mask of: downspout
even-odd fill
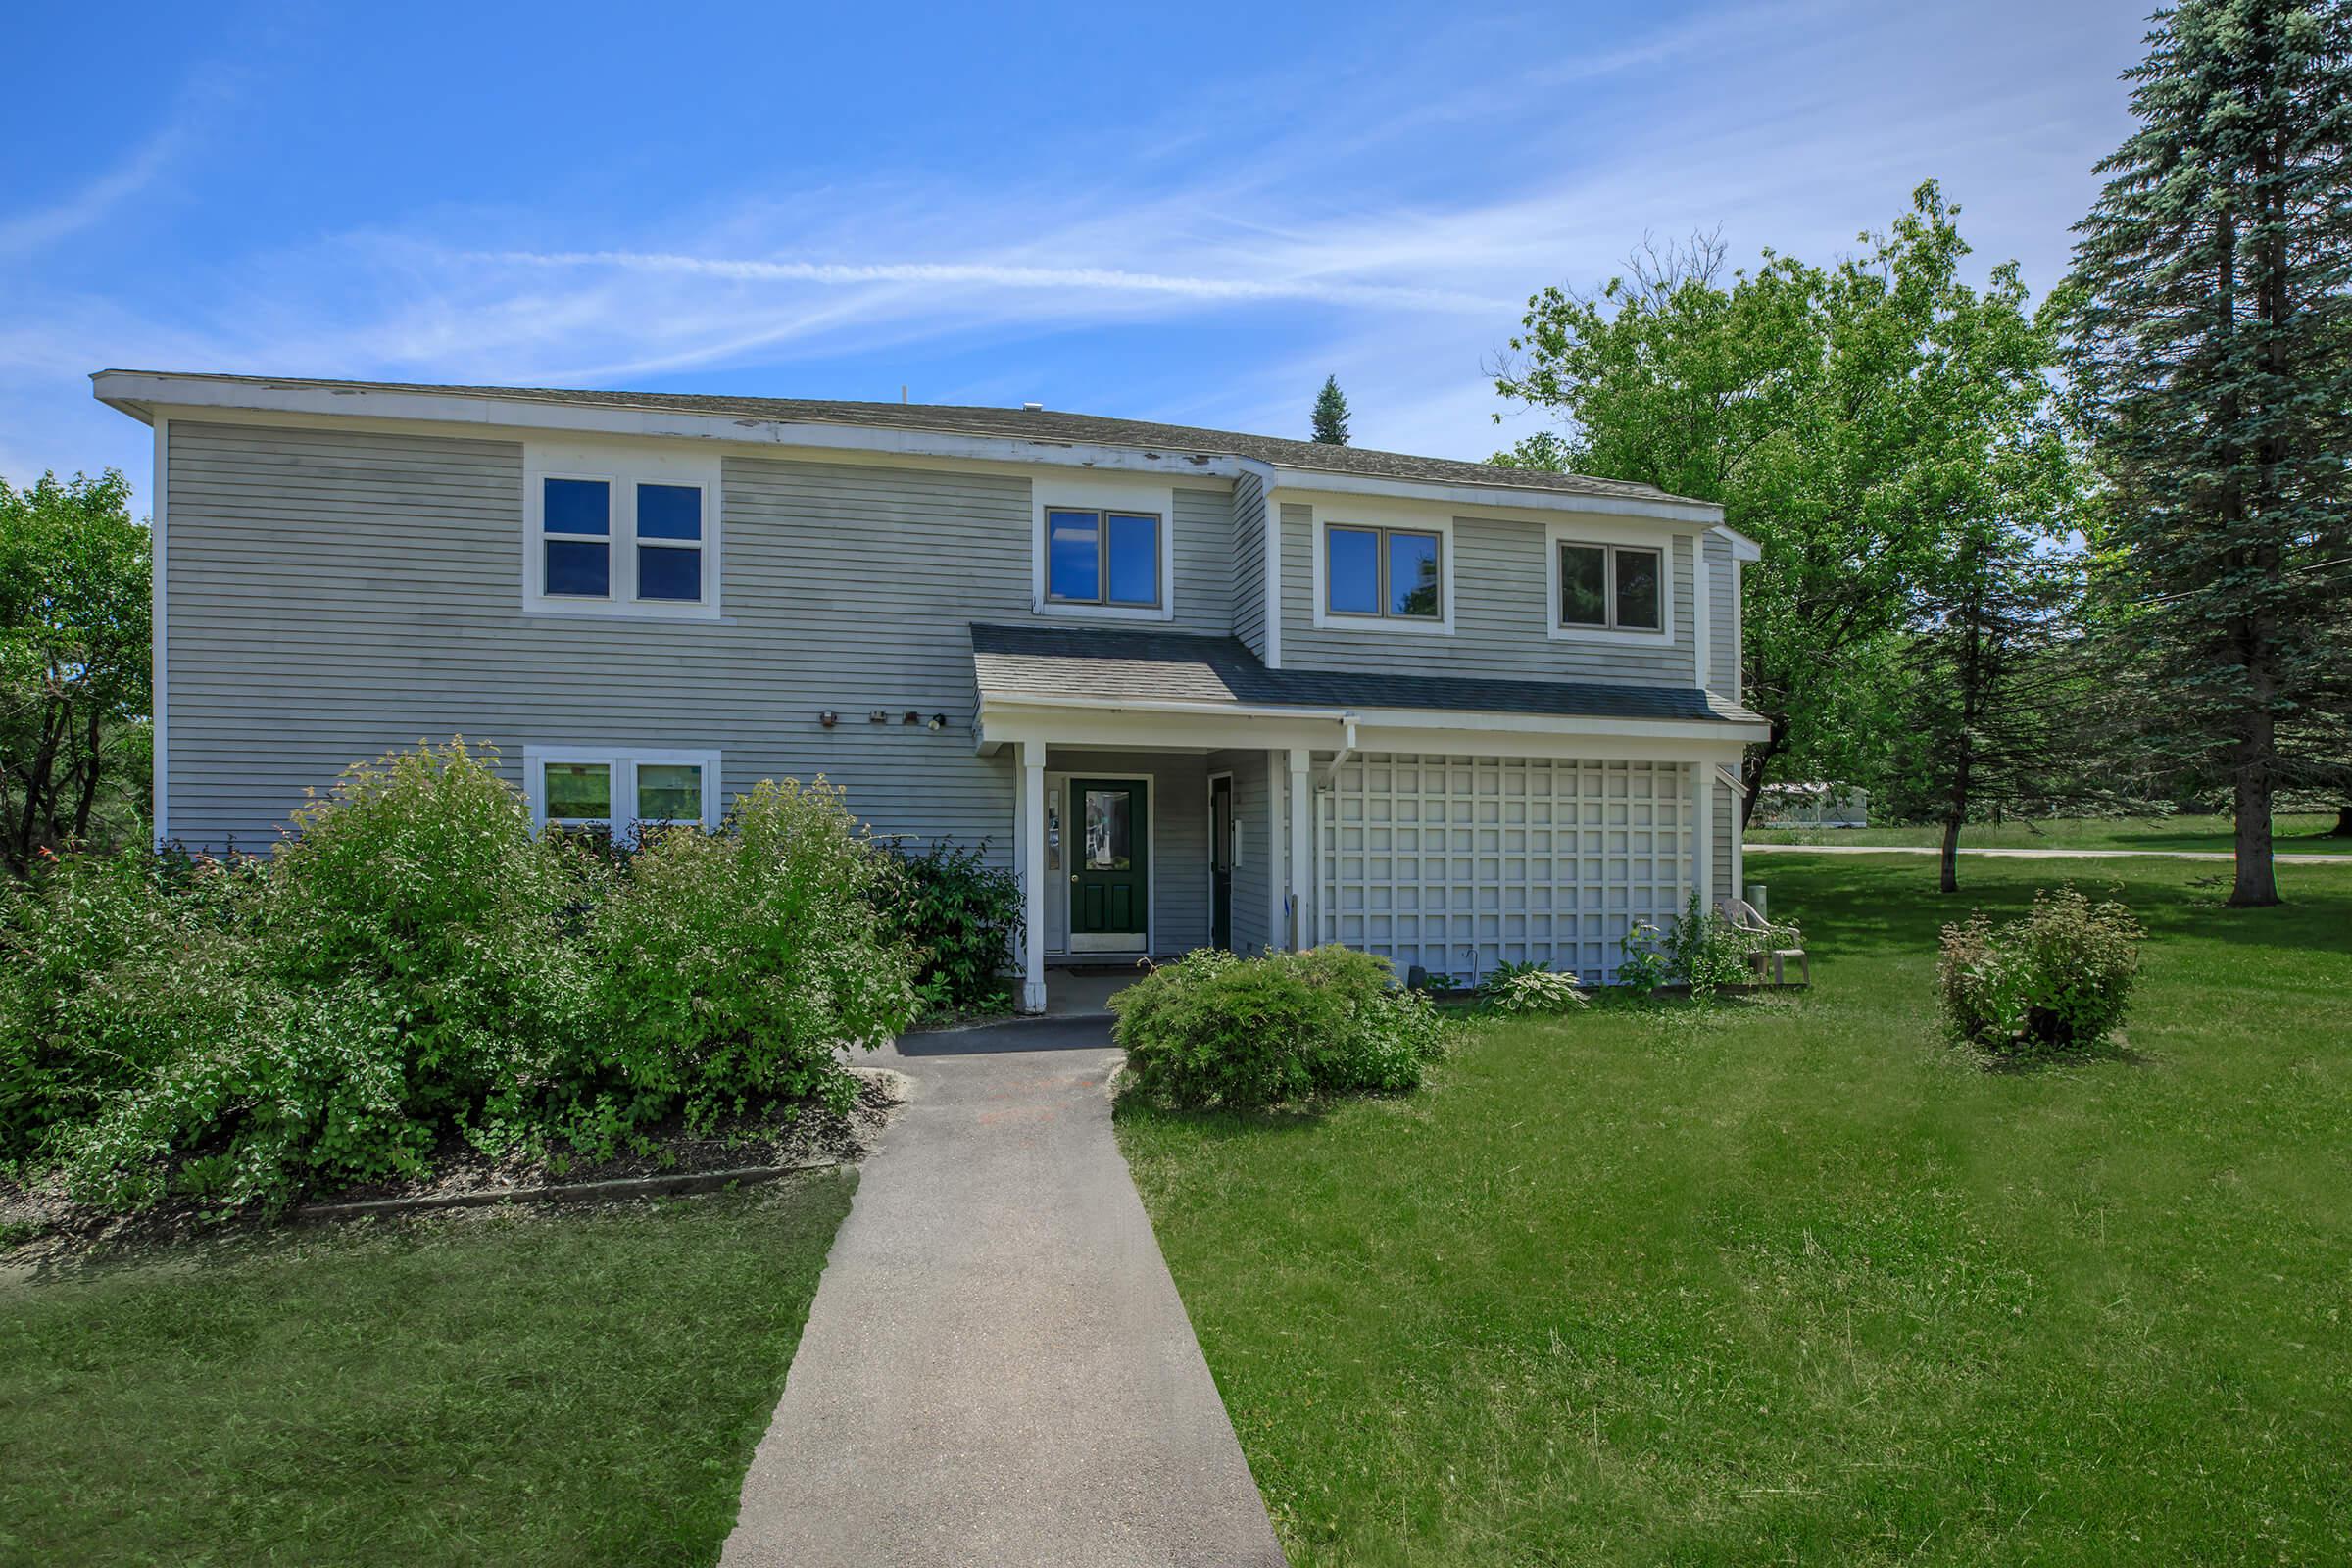
[[[1344,728],[1343,743],[1318,786],[1318,793],[1329,792],[1334,786],[1337,773],[1355,750],[1357,742],[1357,716],[1351,712],[1345,712],[1339,716]]]

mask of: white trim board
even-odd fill
[[[152,648],[151,653],[151,781],[153,808],[152,839],[159,850],[170,841],[169,739],[169,605],[168,576],[169,417],[158,417],[153,424],[154,452],[152,475],[151,549]]]

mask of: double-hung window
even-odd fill
[[[1444,620],[1444,537],[1437,531],[1333,522],[1325,530],[1325,611],[1332,615],[1387,618],[1412,622],[1438,622]]]
[[[596,748],[528,747],[525,753],[526,787],[535,824],[594,833],[624,843],[634,842],[645,828],[677,825],[716,827],[718,818],[718,758],[716,753],[637,752]]]
[[[1161,581],[1163,516],[1150,513],[1048,506],[1045,513],[1047,597],[1050,603],[1146,610],[1161,608],[1165,589]]]
[[[1557,542],[1555,624],[1559,629],[1662,633],[1664,628],[1665,589],[1663,553],[1659,548],[1564,540]]]
[[[526,458],[526,545],[523,599],[525,611],[646,618],[712,618],[718,613],[717,462],[693,455],[652,454],[633,448],[533,446]]]

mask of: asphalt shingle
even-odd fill
[[[1237,638],[1149,630],[975,623],[970,626],[976,683],[984,697],[1087,697],[1111,705],[1121,700],[1328,709],[1398,709],[1756,723],[1760,715],[1694,687],[1400,675],[1367,671],[1270,670]]]

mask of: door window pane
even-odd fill
[[[550,763],[545,766],[546,816],[551,819],[575,820],[603,820],[611,817],[610,764],[601,762]]]
[[[696,601],[702,597],[700,584],[702,554],[701,550],[666,546],[639,545],[637,597],[648,600]]]
[[[1561,623],[1574,626],[1605,626],[1607,622],[1605,579],[1607,552],[1604,547],[1563,544],[1560,548]]]
[[[637,768],[637,818],[642,821],[699,822],[702,817],[702,768],[696,764],[667,764],[640,763]]]
[[[1660,555],[1655,551],[1622,549],[1615,552],[1617,623],[1623,627],[1654,630],[1660,628]]]
[[[601,536],[609,533],[610,488],[606,481],[557,478],[544,479],[542,527],[544,532]]]
[[[551,538],[545,541],[545,592],[550,595],[607,597],[610,591],[610,563],[608,546],[604,542]]]
[[[1054,510],[1048,513],[1049,549],[1048,589],[1051,598],[1088,602],[1099,601],[1101,592],[1100,517],[1097,513]]]
[[[643,483],[638,486],[637,531],[640,537],[697,542],[702,538],[701,490],[690,486]]]
[[[1439,563],[1440,540],[1436,535],[1396,532],[1388,536],[1389,573],[1389,614],[1422,618],[1440,618],[1441,612]]]
[[[1158,519],[1152,515],[1111,514],[1108,517],[1108,602],[1118,605],[1156,606],[1159,601],[1159,560]]]
[[[1379,614],[1380,611],[1379,566],[1379,536],[1375,530],[1334,526],[1327,531],[1327,594],[1329,611],[1342,613]]]
[[[1124,871],[1131,868],[1130,809],[1132,793],[1126,790],[1089,790],[1085,794],[1085,868],[1092,870]]]

